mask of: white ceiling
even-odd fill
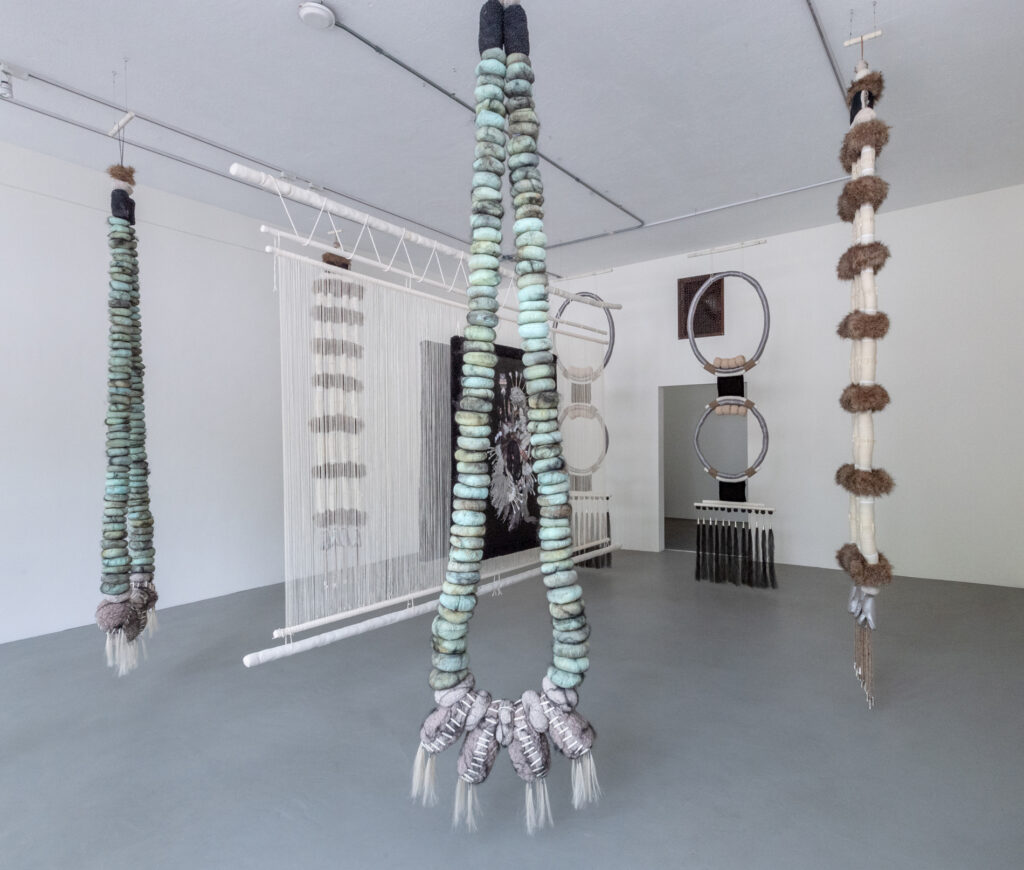
[[[312,31],[298,22],[295,0],[228,0],[172,3],[54,0],[46,4],[5,1],[0,6],[0,59],[105,98],[123,99],[122,59],[128,56],[128,106],[459,238],[466,238],[473,121],[470,113],[341,30]],[[528,0],[542,151],[648,223],[835,179],[842,174],[836,156],[849,119],[805,0],[532,2]],[[878,0],[877,24],[886,34],[866,45],[866,56],[888,81],[880,113],[894,128],[880,170],[892,184],[891,209],[1024,182],[1024,125],[1017,71],[1024,5],[1008,0],[970,4],[945,0]],[[833,221],[836,184],[552,250],[551,268],[568,275]],[[328,0],[343,22],[471,103],[478,2],[424,4],[410,0]],[[278,223],[281,210],[272,195],[130,148],[141,182]],[[547,230],[553,244],[634,226],[636,221],[550,166],[545,166]],[[115,145],[102,137],[13,106],[0,104],[0,138],[90,166],[103,167],[116,157]],[[854,34],[874,29],[872,4],[866,0],[815,0],[823,27],[846,76],[859,53],[843,47],[854,8]],[[16,98],[106,130],[120,113],[32,80],[15,82]],[[234,157],[136,121],[128,136],[223,171]]]

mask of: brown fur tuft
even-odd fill
[[[884,78],[881,72],[877,71],[872,71],[858,81],[852,81],[847,90],[846,101],[848,109],[852,104],[853,98],[858,92],[868,90],[873,96],[876,103],[882,98],[884,87]]]
[[[885,388],[877,384],[865,386],[851,383],[844,390],[839,400],[841,408],[850,413],[875,412],[883,410],[890,403],[890,398]]]
[[[323,253],[321,258],[324,263],[343,269],[350,269],[351,260],[340,255],[327,252]]]
[[[837,328],[837,333],[840,338],[857,340],[862,339],[881,339],[887,334],[890,324],[888,315],[883,312],[869,314],[859,311],[855,311],[846,315]]]
[[[877,273],[881,270],[890,255],[889,249],[882,242],[873,242],[865,245],[857,244],[853,245],[842,255],[837,266],[837,274],[840,280],[851,280],[864,269],[871,268]]]
[[[852,560],[860,555],[856,543],[845,543],[836,553],[836,559],[838,564],[845,572],[849,573]]]
[[[114,179],[128,184],[134,186],[135,182],[134,174],[135,170],[134,167],[117,164],[109,167],[107,171],[109,176]]]
[[[892,477],[883,469],[859,470],[848,462],[837,469],[835,476],[836,483],[853,495],[867,497],[877,497],[889,494],[895,485]]]
[[[878,554],[878,563],[874,565],[869,565],[855,544],[847,544],[837,552],[837,560],[855,584],[863,586],[878,587],[891,583],[893,574],[891,564],[882,552]],[[841,560],[845,556],[846,564]]]
[[[846,134],[840,153],[840,161],[846,172],[850,172],[854,163],[860,158],[863,148],[866,144],[874,147],[877,157],[888,143],[890,126],[877,118],[872,120],[853,125]]]
[[[862,204],[870,203],[876,211],[888,195],[889,185],[885,180],[877,176],[863,176],[846,183],[838,200],[837,209],[839,218],[846,222],[852,222],[856,215],[857,211]]]

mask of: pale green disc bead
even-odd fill
[[[491,428],[489,425],[485,426],[478,426],[464,425],[459,428],[460,434],[469,437],[488,437],[491,433]]]
[[[570,548],[565,548],[561,550],[542,551],[539,557],[541,562],[546,563],[552,563],[565,561],[571,559],[572,554]]]
[[[463,355],[463,360],[473,365],[486,366],[492,368],[497,364],[498,358],[496,354],[492,353],[476,351],[470,351]]]
[[[464,333],[465,337],[470,340],[493,341],[496,336],[495,330],[488,327],[470,325],[465,328]]]
[[[487,58],[479,61],[475,69],[475,76],[486,75],[494,75],[503,77],[506,76],[507,70],[506,64],[495,58]]]
[[[538,218],[524,218],[514,222],[513,227],[513,234],[518,235],[526,232],[539,231],[543,231],[543,221]]]
[[[468,263],[468,268],[472,271],[486,269],[494,271],[498,270],[500,265],[500,261],[497,257],[485,254],[475,254],[470,257]]]
[[[538,245],[525,245],[517,247],[517,254],[520,260],[542,261],[546,260],[546,249]]]
[[[583,682],[583,675],[576,673],[569,673],[561,670],[553,666],[549,666],[547,673],[548,678],[558,687],[564,689],[570,689],[578,687]]]
[[[523,339],[545,339],[549,334],[549,329],[548,325],[545,321],[544,323],[529,323],[520,326],[518,332]]]
[[[482,500],[487,498],[489,494],[489,490],[487,486],[469,486],[459,483],[453,484],[453,495],[457,498]]]
[[[570,658],[554,655],[552,658],[553,665],[560,670],[582,675],[589,669],[589,658],[585,656],[578,658]]]
[[[449,560],[461,563],[474,563],[479,562],[482,558],[483,549],[475,550],[468,550],[455,548],[450,551]]]
[[[519,325],[533,323],[544,323],[548,320],[547,312],[542,310],[533,311],[529,310],[519,310],[517,317]]]
[[[483,84],[477,86],[474,91],[474,97],[477,104],[486,100],[503,100],[504,96],[503,89],[493,84]]]
[[[517,296],[520,302],[547,300],[549,296],[547,286],[539,284],[531,284],[519,287]]]
[[[432,664],[439,670],[447,672],[453,672],[461,670],[467,667],[469,658],[467,654],[452,654],[432,653]]]
[[[523,373],[525,378],[529,379],[542,378],[550,378],[554,376],[556,371],[555,366],[547,364],[540,364],[542,365],[528,366],[525,368]]]
[[[535,300],[519,301],[519,311],[549,311],[549,303],[547,299],[539,299]]]
[[[500,243],[502,239],[502,234],[500,230],[489,227],[479,227],[472,230],[472,239],[478,241],[484,241],[496,243]]]
[[[525,249],[533,247],[542,248],[546,248],[548,239],[545,233],[536,231],[527,232],[517,235],[516,240],[516,247]]]
[[[561,443],[562,437],[560,432],[552,432],[548,433],[532,433],[530,439],[531,446],[541,446]]]
[[[489,188],[500,190],[502,185],[502,178],[497,174],[484,171],[473,172],[472,181],[472,187],[476,188],[480,187]]]
[[[583,592],[582,587],[578,584],[547,590],[546,595],[548,601],[553,604],[564,605],[579,600],[582,596]]]
[[[441,593],[439,600],[442,605],[452,610],[461,611],[470,611],[474,608],[476,601],[475,595],[453,595],[445,593]]]
[[[563,527],[541,527],[538,532],[538,536],[541,541],[548,540],[556,540],[560,541],[566,538],[567,529]]]
[[[495,269],[480,269],[470,272],[469,279],[470,285],[479,286],[495,286],[500,283],[501,279],[500,275]]]
[[[541,485],[559,484],[568,482],[568,477],[567,473],[561,470],[555,471],[548,471],[537,473],[537,482]]]
[[[554,378],[538,378],[527,382],[527,387],[526,391],[528,395],[533,395],[544,392],[556,390],[556,383]]]
[[[573,644],[555,642],[552,646],[553,658],[574,659],[582,659],[588,656],[589,648],[589,643],[585,642]]]

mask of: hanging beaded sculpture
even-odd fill
[[[588,626],[573,561],[569,484],[561,449],[554,361],[549,335],[545,237],[543,230],[543,189],[537,152],[538,122],[534,107],[526,14],[518,4],[487,0],[481,10],[476,96],[476,142],[472,198],[472,240],[461,393],[455,417],[458,431],[449,561],[433,629],[433,655],[429,682],[435,693],[436,708],[423,722],[413,775],[412,795],[427,804],[436,802],[434,781],[436,756],[465,736],[459,756],[453,824],[475,828],[475,786],[487,779],[501,746],[506,746],[514,769],[526,783],[526,823],[528,832],[552,823],[546,784],[551,759],[550,744],[572,760],[573,805],[577,807],[600,796],[591,751],[596,732],[576,710],[578,688],[588,667]],[[476,689],[467,651],[468,623],[474,609],[484,542],[484,509],[490,483],[488,453],[496,358],[494,350],[503,211],[501,192],[506,156],[511,177],[517,251],[518,323],[523,345],[532,466],[537,475],[542,572],[553,625],[553,660],[539,692],[527,691],[517,700],[493,699],[488,692]]]
[[[107,237],[111,252],[108,301],[109,321],[108,402],[105,424],[107,464],[101,547],[102,574],[100,588],[103,598],[96,611],[97,625],[107,633],[106,650],[107,663],[123,676],[137,666],[141,632],[149,625],[152,631],[155,620],[154,608],[158,597],[154,584],[153,518],[150,511],[144,406],[137,245],[135,230],[135,204],[132,197],[135,169],[118,164],[107,170],[114,181]]]
[[[873,467],[874,425],[873,414],[889,405],[889,393],[876,382],[876,344],[889,330],[889,317],[877,308],[876,276],[890,256],[888,247],[875,239],[875,213],[887,196],[889,184],[875,175],[875,158],[888,141],[890,127],[876,117],[873,105],[882,96],[883,78],[862,59],[847,93],[851,124],[840,153],[841,164],[853,176],[843,189],[838,202],[838,217],[853,224],[853,244],[839,260],[837,271],[839,279],[852,282],[850,312],[837,327],[839,337],[851,340],[851,382],[843,391],[839,405],[853,416],[853,462],[842,465],[835,474],[836,482],[850,493],[850,541],[837,551],[838,563],[854,580],[847,608],[855,618],[855,672],[864,690],[869,708],[874,704],[872,654],[872,633],[875,627],[875,599],[880,587],[892,581],[892,565],[877,549],[875,544],[874,499],[892,491],[893,480],[886,470]]]

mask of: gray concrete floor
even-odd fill
[[[599,731],[596,756],[606,799],[577,813],[568,806],[568,762],[556,757],[551,779],[556,827],[528,839],[522,825],[523,790],[504,756],[482,788],[483,816],[477,834],[453,833],[449,827],[455,758],[452,750],[439,760],[441,805],[426,810],[406,798],[419,721],[431,705],[425,681],[429,620],[422,618],[247,672],[240,656],[263,645],[282,614],[281,588],[273,587],[164,611],[143,669],[120,681],[101,664],[102,635],[93,627],[0,646],[0,866],[7,868],[273,868],[421,868],[578,866],[592,868],[783,868],[787,870],[1016,868],[1024,866],[1024,756],[1020,733],[1024,717],[1024,591],[921,580],[903,580],[883,593],[876,651],[878,707],[869,713],[851,669],[852,628],[843,608],[847,587],[839,573],[781,566],[778,592],[694,583],[692,553],[616,553],[613,570],[586,572],[587,607],[594,627],[592,666],[580,703]],[[474,668],[482,685],[507,697],[537,683],[547,660],[548,628],[538,581],[481,601],[471,634]]]

